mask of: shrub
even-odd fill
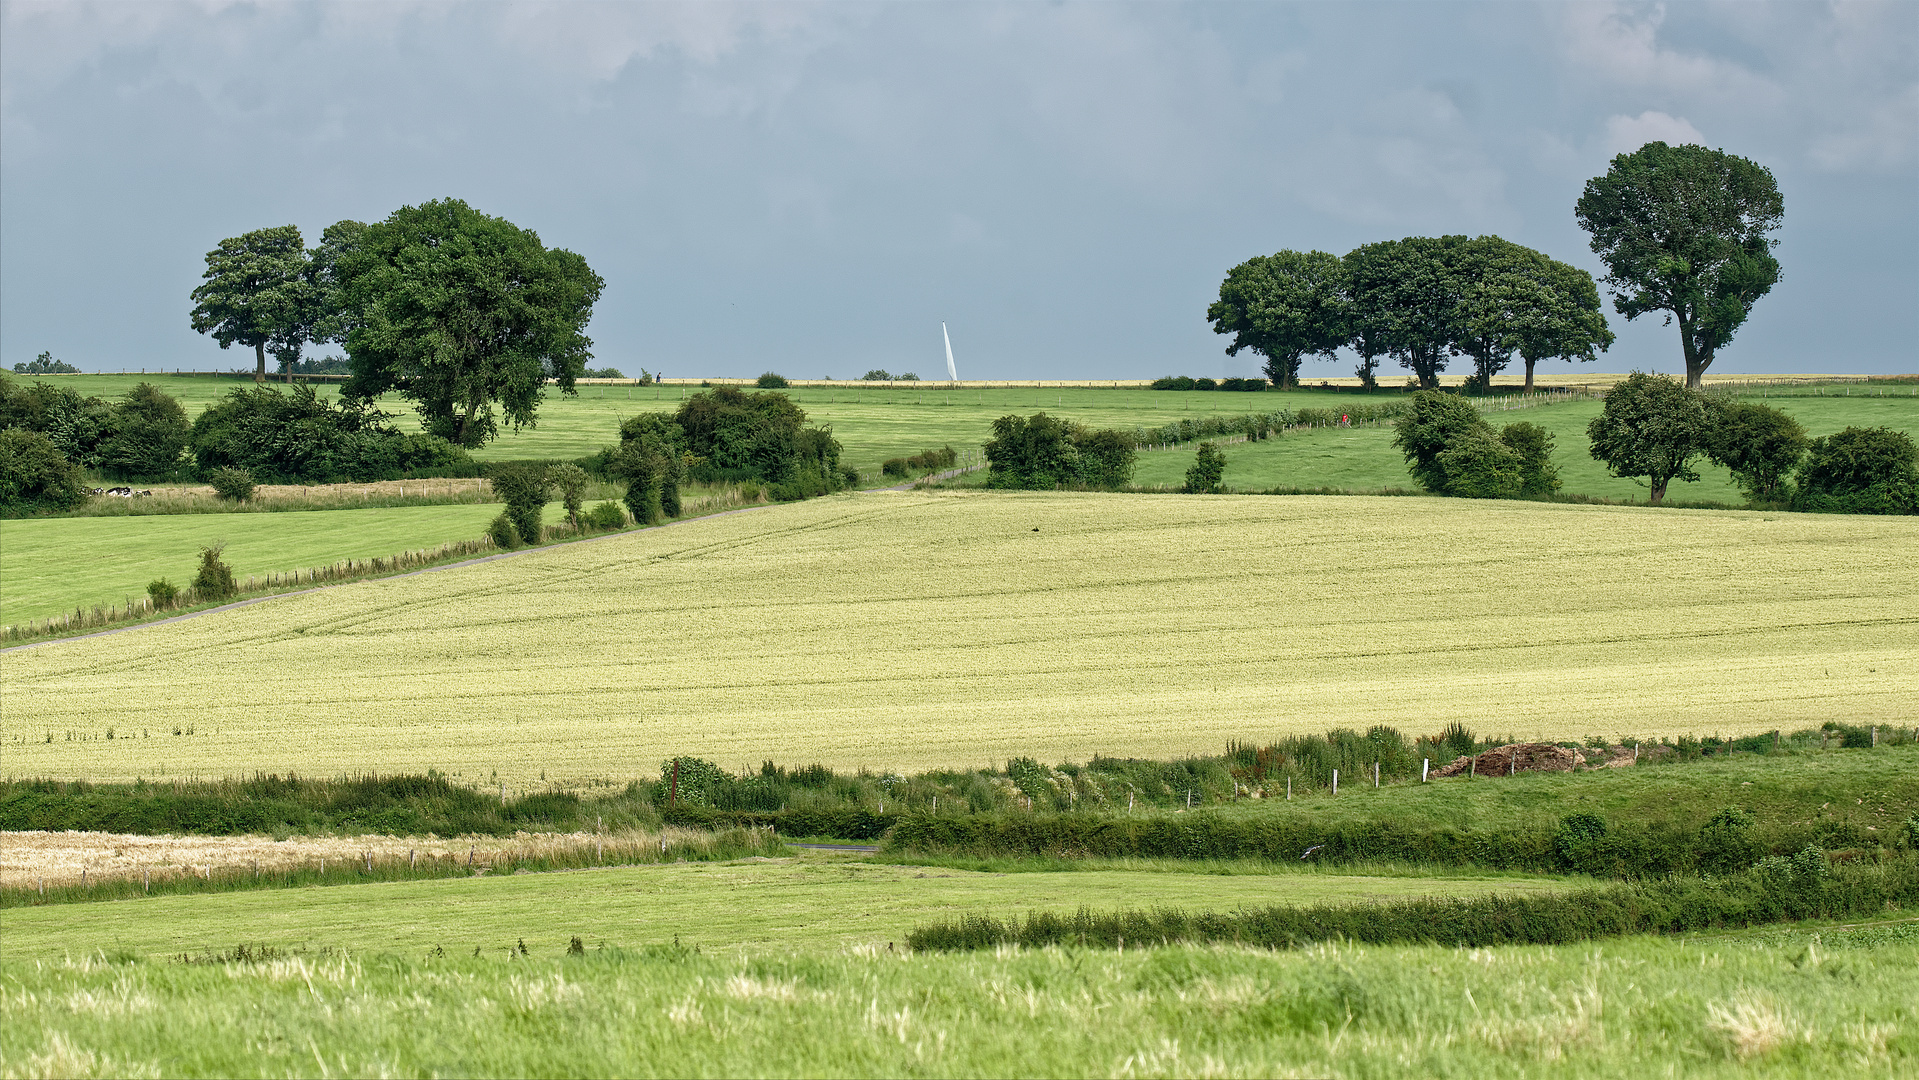
[[[1919,514],[1919,447],[1908,434],[1893,429],[1848,427],[1839,433],[1811,440],[1804,462],[1799,467],[1793,505],[1796,509],[1844,513]]]
[[[235,389],[195,418],[191,431],[191,450],[198,469],[203,475],[222,467],[246,468],[263,482],[312,483],[398,479],[413,471],[471,463],[468,453],[436,435],[400,432],[388,423],[390,417],[367,402],[343,400],[337,404],[318,398],[312,386],[295,386],[290,394],[265,386]]]
[[[537,544],[542,540],[543,531],[541,519],[549,488],[549,467],[539,463],[515,462],[497,466],[489,470],[488,481],[493,491],[505,505],[505,513],[522,543]]]
[[[1110,488],[1121,486],[1130,479],[1136,460],[1136,437],[1114,430],[1094,431],[1040,412],[1027,419],[1013,414],[994,421],[994,436],[983,449],[989,466],[988,487],[1036,490],[1078,486]]]
[[[1194,465],[1187,471],[1183,491],[1187,493],[1219,494],[1223,492],[1222,482],[1225,459],[1214,443],[1209,441],[1199,444]]]
[[[1518,494],[1527,497],[1546,497],[1558,491],[1562,483],[1551,460],[1555,438],[1550,431],[1538,425],[1523,421],[1507,425],[1500,432],[1500,441],[1516,455],[1519,478]]]
[[[1457,721],[1448,723],[1436,740],[1450,754],[1455,758],[1473,753],[1476,748],[1476,739],[1472,732]]]
[[[789,387],[789,380],[778,374],[770,371],[760,375],[756,381],[756,386],[761,389],[785,389]]]
[[[895,457],[885,461],[882,466],[882,475],[887,476],[904,478],[907,474],[907,459]]]
[[[568,462],[549,467],[547,473],[550,483],[559,490],[568,521],[576,529],[580,528],[584,494],[589,481],[588,473],[577,465]]]
[[[749,394],[729,386],[689,397],[671,419],[683,436],[682,450],[696,461],[688,475],[705,482],[753,480],[763,482],[776,491],[822,493],[837,490],[842,475],[839,462],[840,444],[831,437],[830,429],[808,426],[805,413],[784,394],[768,392]]]
[[[1193,380],[1192,385],[1192,389],[1198,391],[1213,391],[1218,389],[1219,384],[1211,378],[1201,377]]]
[[[1423,389],[1412,396],[1410,410],[1396,422],[1394,445],[1401,449],[1413,478],[1422,488],[1437,493],[1449,493],[1447,467],[1439,459],[1445,451],[1470,433],[1478,432],[1490,435],[1489,427],[1471,403],[1455,395]]]
[[[686,472],[683,430],[673,418],[664,414],[650,413],[630,418],[620,425],[620,448],[612,456],[610,471],[629,480],[624,500],[636,523],[655,525],[668,516],[677,516],[680,508],[679,486]]]
[[[627,522],[627,516],[618,503],[611,501],[604,501],[597,504],[585,513],[583,521],[587,528],[606,530],[612,530],[624,527]]]
[[[179,401],[151,384],[142,382],[126,394],[121,402],[114,407],[107,430],[99,448],[101,468],[122,478],[169,477],[178,471],[191,434],[191,427],[184,408]]]
[[[861,377],[861,381],[890,381],[894,378],[889,372],[884,369],[871,369]]]
[[[502,550],[513,550],[519,546],[517,530],[507,512],[503,510],[489,524],[487,534],[494,544]]]
[[[1268,386],[1267,380],[1260,378],[1227,378],[1220,383],[1219,389],[1223,391],[1250,392],[1265,391]]]
[[[664,805],[671,801],[696,806],[709,806],[715,793],[729,785],[731,778],[713,762],[691,757],[678,757],[663,761],[659,786],[655,792],[655,802]]]
[[[1553,841],[1553,850],[1564,868],[1594,874],[1603,873],[1608,863],[1605,841],[1608,831],[1606,822],[1595,814],[1581,812],[1564,817]]]
[[[180,589],[163,578],[149,583],[146,589],[155,610],[172,608],[179,599]]]
[[[1513,498],[1521,492],[1524,481],[1520,456],[1482,426],[1461,431],[1455,434],[1436,458],[1435,465],[1444,477],[1442,489],[1446,495],[1470,498]]]
[[[1711,421],[1704,447],[1710,460],[1727,469],[1751,502],[1775,502],[1784,496],[1785,479],[1804,457],[1809,443],[1803,427],[1788,414],[1760,403],[1708,401]]]
[[[898,381],[920,381],[920,377],[915,372],[904,372],[897,377]]]
[[[252,473],[248,469],[232,467],[222,467],[209,471],[208,482],[213,488],[217,497],[228,501],[243,502],[251,499],[255,495],[256,484]]]
[[[209,601],[221,601],[236,595],[238,591],[231,568],[220,557],[224,549],[224,543],[201,548],[201,562],[193,582],[193,589],[199,599]]]
[[[1759,851],[1759,844],[1753,836],[1754,816],[1739,807],[1727,807],[1719,811],[1701,828],[1697,851],[1697,865],[1701,870],[1719,873],[1733,873],[1751,866]]]
[[[65,511],[83,504],[90,496],[83,471],[63,454],[49,437],[39,432],[12,428],[0,432],[0,508],[10,512]]]
[[[1189,391],[1195,389],[1195,380],[1190,377],[1182,376],[1175,377],[1169,376],[1154,380],[1149,387],[1154,390],[1164,390]]]

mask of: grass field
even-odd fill
[[[673,940],[708,949],[817,953],[904,941],[904,934],[922,920],[974,911],[1046,910],[1071,913],[1081,906],[1209,906],[1335,902],[1566,888],[1568,880],[1513,875],[1377,876],[1305,872],[1279,866],[1264,874],[1096,871],[1001,874],[935,867],[893,866],[817,854],[789,860],[707,863],[223,893],[8,909],[4,959],[42,959],[122,948],[151,958],[229,948],[237,944],[400,952],[502,950],[521,938],[564,944],[571,935],[618,945]]]
[[[590,938],[582,956],[563,956],[567,934],[546,907],[522,912],[529,931],[498,925],[475,957],[448,943],[444,956],[424,944],[445,935],[401,931],[406,947],[368,952],[320,945],[308,953],[188,963],[135,959],[101,933],[98,953],[0,961],[0,1070],[34,1076],[364,1075],[791,1076],[1456,1076],[1525,1077],[1910,1075],[1919,1052],[1919,924],[1726,934],[1683,940],[1628,939],[1560,947],[1494,949],[1322,946],[1282,954],[1222,947],[920,955],[880,949],[704,951],[670,945],[665,925],[641,904],[606,949]],[[185,940],[215,939],[212,917],[254,913],[194,908],[182,920],[205,927]],[[279,928],[259,919],[227,928],[256,939]],[[116,919],[136,941],[158,936]],[[353,910],[327,913],[343,927],[358,916]]]
[[[831,425],[850,465],[875,475],[884,459],[949,444],[962,451],[987,441],[994,418],[1044,410],[1096,427],[1154,427],[1183,417],[1378,402],[1382,396],[1340,389],[1261,393],[1179,392],[1079,387],[915,389],[902,386],[797,386],[786,392],[817,423]],[[1229,452],[1228,484],[1239,488],[1340,487],[1367,489],[1410,485],[1403,460],[1392,448],[1389,428],[1315,433]],[[615,442],[619,421],[639,412],[672,409],[698,386],[632,386],[584,385],[576,398],[554,393],[541,405],[539,427],[506,434],[477,453],[481,459],[581,457]],[[1910,388],[1841,388],[1824,397],[1804,390],[1771,391],[1766,401],[1795,415],[1817,436],[1852,425],[1919,430],[1919,396],[1891,396]],[[1613,498],[1643,497],[1643,488],[1608,476],[1586,453],[1585,424],[1600,408],[1594,400],[1490,414],[1496,425],[1525,418],[1558,434],[1557,462],[1568,492]],[[247,379],[167,376],[154,381],[186,403],[191,416]],[[1142,455],[1141,484],[1178,484],[1191,460],[1189,452]],[[1675,485],[1672,498],[1738,502],[1739,496],[1723,472],[1707,465],[1702,483]],[[83,393],[112,398],[138,384],[140,376],[78,376],[59,380]],[[391,398],[383,407],[401,414],[401,426],[411,427],[406,402]],[[320,384],[321,395],[337,393],[337,385]],[[1250,459],[1233,465],[1241,452]]]
[[[839,496],[535,552],[471,568],[354,584],[137,632],[11,651],[0,674],[7,773],[17,776],[115,778],[444,769],[469,781],[496,774],[515,786],[656,774],[661,758],[687,752],[734,768],[766,759],[885,769],[976,766],[1023,753],[1047,760],[1216,753],[1228,740],[1383,723],[1420,733],[1453,721],[1524,737],[1742,732],[1826,721],[1908,723],[1919,685],[1919,583],[1910,570],[1919,520],[1399,498],[1271,498],[1044,494],[878,493]],[[108,727],[153,737],[104,739]]]
[[[147,583],[164,576],[178,586],[190,583],[198,567],[200,547],[225,542],[224,558],[238,576],[312,568],[343,559],[381,557],[455,540],[478,539],[500,506],[484,503],[276,513],[160,515],[155,516],[52,518],[0,522],[0,623],[21,622],[96,603],[123,603],[126,597],[144,597]]]

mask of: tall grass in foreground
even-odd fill
[[[582,941],[574,954],[564,911],[487,941],[452,940],[407,955],[243,949],[244,928],[235,928],[234,947],[187,963],[98,955],[53,962],[0,961],[0,1073],[31,1076],[430,1075],[623,1075],[1557,1077],[1911,1075],[1919,1053],[1919,926],[1735,936],[1704,940],[1633,938],[1571,946],[1498,950],[1320,945],[1285,954],[1214,946],[1095,952],[1070,948],[950,954],[889,952],[883,941],[854,953],[716,955],[677,947],[640,927],[622,942]]]
[[[1896,908],[1919,905],[1919,859],[1907,857],[1876,866],[1827,867],[1823,854],[1811,848],[1792,859],[1767,858],[1751,871],[1719,879],[1683,879],[1614,885],[1562,893],[1511,893],[1474,897],[1426,898],[1357,905],[1278,906],[1229,912],[1189,912],[1171,909],[1099,913],[1083,910],[1069,917],[1043,911],[1004,920],[983,914],[917,927],[906,939],[914,949],[953,950],[1070,945],[1101,947],[1226,943],[1267,948],[1293,948],[1316,942],[1347,940],[1372,944],[1427,944],[1470,947],[1559,944],[1634,934],[1678,934],[1800,920],[1876,917]]]

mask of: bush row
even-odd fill
[[[1231,912],[1191,913],[1176,909],[1098,913],[1083,909],[1072,917],[1044,912],[1004,921],[982,914],[917,927],[906,940],[913,949],[951,951],[1017,946],[1071,945],[1113,947],[1185,943],[1228,943],[1269,948],[1291,948],[1324,941],[1476,947],[1515,944],[1560,944],[1628,934],[1672,934],[1747,927],[1792,920],[1863,917],[1919,902],[1919,860],[1907,857],[1877,865],[1829,867],[1818,849],[1808,849],[1791,859],[1770,860],[1744,873],[1720,879],[1680,879],[1610,886],[1558,894],[1499,894],[1470,898],[1426,898],[1353,905],[1279,906]]]

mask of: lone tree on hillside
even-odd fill
[[[1592,235],[1591,246],[1606,265],[1616,309],[1629,320],[1659,310],[1679,323],[1689,388],[1697,389],[1707,368],[1749,315],[1752,305],[1780,279],[1780,265],[1770,252],[1776,241],[1767,236],[1782,225],[1783,201],[1771,171],[1749,160],[1695,145],[1674,146],[1652,141],[1633,153],[1615,156],[1606,175],[1589,180],[1576,206],[1576,221]]]
[[[1273,255],[1256,257],[1233,268],[1222,283],[1218,299],[1206,311],[1216,333],[1236,335],[1226,354],[1233,355],[1247,348],[1265,357],[1265,374],[1279,388],[1296,386],[1303,356],[1317,353],[1331,358],[1350,336],[1350,305],[1345,296],[1345,274],[1340,258],[1324,252],[1283,250]]]
[[[414,402],[429,431],[465,448],[477,448],[498,434],[495,403],[514,427],[532,426],[549,380],[570,394],[592,353],[584,329],[604,283],[575,252],[544,247],[535,233],[476,210],[456,198],[403,208],[343,241],[333,268],[342,309],[337,316],[353,370],[342,397],[364,401],[393,390]]]
[[[1704,398],[1697,392],[1664,377],[1635,372],[1608,392],[1601,413],[1588,424],[1591,457],[1606,464],[1611,474],[1623,478],[1647,478],[1650,504],[1661,504],[1670,480],[1696,481],[1700,476],[1689,463],[1706,451],[1711,430],[1711,415]]]
[[[255,383],[266,381],[266,354],[270,346],[279,356],[290,351],[297,356],[299,342],[308,333],[316,312],[314,291],[309,276],[309,262],[298,227],[290,225],[258,230],[225,240],[207,255],[203,283],[192,291],[191,327],[198,332],[212,334],[223,350],[236,343],[252,347],[256,354]]]

